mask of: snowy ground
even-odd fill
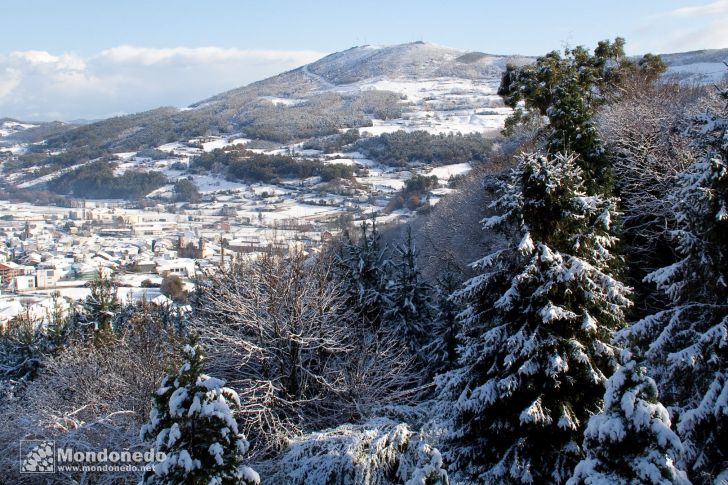
[[[31,128],[37,127],[38,125],[23,123],[12,121],[3,121],[0,125],[0,137],[4,137]]]
[[[440,183],[445,183],[453,177],[463,175],[469,172],[472,168],[471,163],[459,163],[461,164],[443,165],[445,166],[436,167],[426,172],[426,175],[430,176],[434,175],[437,176]]]

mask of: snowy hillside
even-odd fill
[[[728,49],[712,49],[708,50],[704,50],[681,53],[667,54],[661,55],[668,66],[667,77],[676,77],[682,82],[701,84],[708,84],[718,82],[725,78],[728,70],[725,63],[728,62]]]
[[[468,52],[423,42],[391,46],[361,46],[330,55],[307,66],[307,70],[334,84],[348,84],[374,77],[384,76],[394,78],[414,79],[448,77],[479,79],[499,76],[507,63],[522,64],[530,59],[518,56],[498,56],[475,52]]]
[[[0,137],[5,137],[25,130],[31,128],[37,127],[38,125],[27,123],[23,123],[15,120],[7,119],[2,119],[0,122]]]
[[[520,56],[500,56],[459,50],[422,42],[390,46],[361,46],[335,53],[295,70],[214,97],[191,106],[196,110],[219,113],[239,105],[237,116],[238,120],[248,104],[267,102],[284,107],[299,106],[328,93],[348,97],[363,95],[376,91],[397,93],[403,111],[402,115],[384,121],[373,117],[372,126],[361,129],[364,133],[375,134],[398,130],[423,129],[432,133],[458,132],[463,133],[493,131],[499,129],[510,110],[504,109],[501,100],[496,94],[501,75],[508,63],[523,64],[534,59]]]

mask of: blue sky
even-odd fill
[[[183,106],[226,89],[233,88],[313,60],[325,54],[361,44],[392,44],[421,40],[463,49],[502,54],[514,53],[536,55],[568,45],[593,45],[600,39],[626,36],[628,53],[687,51],[693,49],[728,47],[728,0],[614,0],[607,2],[562,0],[540,1],[434,1],[430,0],[310,1],[172,1],[8,0],[1,2],[2,24],[0,31],[0,116],[42,119],[95,118],[167,105]]]

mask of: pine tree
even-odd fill
[[[437,298],[436,313],[433,325],[435,339],[425,350],[425,354],[429,356],[431,362],[430,366],[435,373],[446,372],[454,368],[457,360],[458,335],[460,331],[460,324],[458,317],[460,306],[451,296],[459,287],[460,281],[452,271],[446,271],[442,277],[438,279],[436,290]]]
[[[435,311],[431,298],[432,288],[423,279],[417,263],[417,252],[412,236],[411,227],[407,227],[405,242],[394,246],[394,256],[389,263],[391,279],[387,286],[387,293],[388,307],[385,313],[388,327],[394,334],[408,345],[412,353],[424,359],[423,350],[433,339],[432,329],[432,323]]]
[[[46,322],[45,329],[48,351],[53,352],[58,351],[63,345],[68,335],[69,327],[69,319],[63,306],[63,301],[60,292],[56,291],[51,294],[51,304],[50,308],[46,310],[46,315],[45,320]]]
[[[607,382],[603,412],[590,419],[585,433],[584,446],[586,457],[578,464],[568,485],[592,484],[609,484],[626,485],[635,483],[656,485],[689,484],[685,472],[677,468],[676,464],[682,457],[683,447],[679,438],[670,428],[671,424],[668,412],[658,400],[657,387],[653,379],[646,375],[646,368],[638,366],[627,351],[623,351],[622,357],[623,365]]]
[[[141,430],[142,440],[153,440],[157,451],[166,454],[165,458],[154,466],[153,470],[146,473],[143,484],[190,484],[194,485],[221,484],[258,484],[261,480],[256,472],[241,463],[249,445],[244,436],[238,432],[238,427],[229,405],[241,406],[236,391],[223,386],[224,381],[202,374],[203,353],[201,347],[193,344],[184,346],[184,362],[177,373],[164,378],[156,394],[154,406],[150,415],[150,420]]]
[[[82,333],[86,336],[93,336],[103,340],[107,338],[113,330],[113,323],[114,317],[121,307],[121,303],[118,297],[118,287],[115,280],[111,277],[99,275],[99,277],[89,282],[90,293],[84,301],[81,316],[83,320],[81,324]]]
[[[605,381],[617,366],[615,350],[610,344],[613,331],[623,325],[630,290],[615,278],[613,269],[621,260],[611,252],[618,240],[613,236],[616,200],[597,195],[588,196],[573,154],[553,157],[523,156],[507,181],[501,183],[501,196],[494,205],[500,214],[485,220],[484,228],[500,230],[510,241],[509,246],[490,254],[473,264],[481,273],[469,280],[454,296],[468,305],[461,315],[463,329],[460,336],[462,347],[458,368],[436,378],[447,408],[453,408],[448,455],[454,468],[474,480],[489,483],[527,483],[564,482],[582,456],[582,434],[588,418],[601,410]]]
[[[338,265],[341,270],[339,277],[340,282],[351,306],[359,311],[368,327],[375,330],[380,328],[384,314],[389,305],[387,300],[386,289],[387,280],[379,233],[376,224],[376,219],[372,218],[370,231],[368,221],[363,221],[361,225],[361,235],[358,241],[354,242],[348,234],[338,256]]]
[[[719,151],[694,164],[690,171],[681,176],[680,187],[672,198],[679,228],[674,234],[680,259],[675,263],[652,273],[646,279],[656,284],[673,302],[670,307],[638,322],[622,335],[644,345],[647,359],[663,371],[660,379],[662,392],[679,413],[677,429],[687,449],[690,477],[695,482],[711,482],[719,476],[728,481],[728,175],[726,135],[723,130],[718,138],[723,142]]]

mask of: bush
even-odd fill
[[[361,425],[344,425],[332,430],[316,433],[292,440],[291,445],[275,466],[277,473],[271,479],[271,483],[285,483],[293,485],[353,485],[358,484],[383,485],[406,484],[448,485],[448,477],[439,451],[428,443],[421,434],[413,431],[405,424],[400,424],[385,418],[374,418]]]
[[[187,292],[184,283],[180,277],[176,274],[167,273],[164,276],[160,286],[161,293],[177,303],[183,303],[187,298]]]
[[[37,476],[18,473],[19,439],[55,440],[58,447],[70,447],[76,450],[119,450],[142,451],[150,449],[140,440],[139,431],[151,408],[150,396],[156,390],[167,367],[177,362],[173,351],[176,334],[168,323],[168,314],[155,312],[151,306],[133,305],[120,311],[120,321],[112,341],[102,346],[98,342],[70,341],[65,349],[56,356],[44,360],[42,373],[15,397],[3,401],[3,406],[0,410],[0,472],[7,483],[37,484]],[[68,472],[63,480],[73,483],[85,481],[98,484],[138,483],[140,477],[131,472],[78,472]]]

